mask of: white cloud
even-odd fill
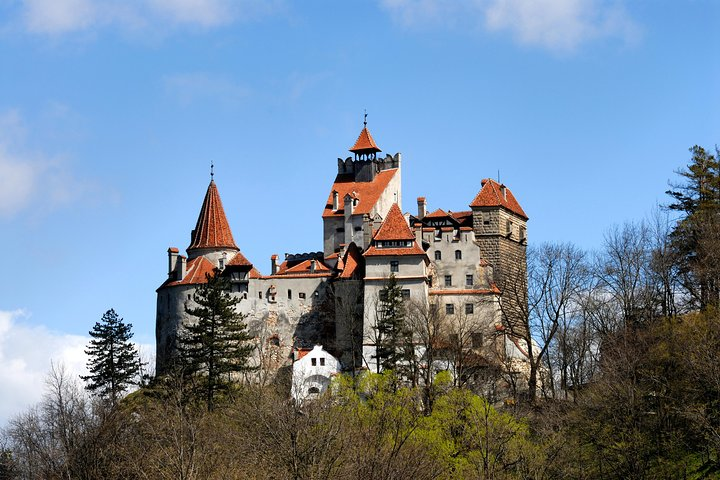
[[[72,203],[95,187],[91,183],[79,181],[71,171],[67,161],[61,158],[49,158],[40,154],[28,152],[23,148],[27,131],[20,115],[15,109],[0,114],[0,218],[10,218],[30,210],[34,213],[49,212]]]
[[[619,2],[600,2],[596,0],[381,0],[382,4],[398,22],[408,27],[436,24],[455,27],[482,28],[491,32],[508,32],[518,43],[537,46],[558,52],[572,52],[587,42],[602,38],[618,38],[626,42],[631,42],[637,39],[639,29]]]
[[[283,9],[284,0],[24,0],[21,9],[24,27],[31,33],[57,35],[81,31],[101,27],[113,26],[129,29],[156,29],[170,26],[185,25],[209,28],[253,18],[275,12]]]
[[[243,100],[250,95],[249,89],[234,81],[226,76],[208,73],[197,72],[195,73],[185,73],[168,76],[163,79],[164,85],[167,91],[178,99],[183,104],[189,104],[195,101],[200,100],[214,99],[226,104],[233,104]]]
[[[25,24],[30,32],[37,33],[45,33],[56,34],[83,29],[93,22],[96,18],[95,6],[91,0],[25,0],[24,5]]]
[[[73,335],[49,330],[43,326],[30,325],[27,321],[29,314],[22,310],[6,311],[0,310],[0,383],[2,390],[0,397],[0,427],[6,424],[9,418],[41,400],[46,376],[50,370],[51,362],[57,365],[63,365],[69,375],[77,379],[79,375],[86,375],[87,356],[84,352],[90,336]],[[142,353],[153,351],[153,345],[139,344]]]
[[[0,396],[0,425],[5,424],[9,417],[22,411],[42,398],[45,375],[49,372],[51,359],[54,363],[62,363],[70,374],[75,375],[86,374],[84,349],[87,342],[87,337],[53,332],[42,326],[32,326],[21,322],[29,316],[23,310],[7,311],[0,311],[0,384],[4,393]]]

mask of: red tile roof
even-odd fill
[[[315,269],[314,273],[311,273],[311,260],[308,259],[288,268],[288,262],[286,261],[280,265],[277,272],[274,276],[327,276],[332,274],[331,269],[322,262],[318,260],[315,260]]]
[[[227,266],[252,266],[252,264],[241,252],[237,252],[235,256],[227,263]]]
[[[340,204],[338,210],[332,211],[333,199],[333,191],[337,191],[340,198],[344,198],[345,195],[354,193],[360,199],[353,211],[356,214],[365,214],[370,213],[373,208],[393,177],[397,174],[398,169],[388,169],[380,172],[376,175],[372,182],[355,182],[353,174],[338,174],[332,187],[322,215],[323,217],[340,216],[344,216],[344,205]]]
[[[190,245],[187,250],[206,248],[222,248],[239,249],[234,241],[231,230],[228,223],[217,188],[213,180],[211,181],[206,193]]]
[[[364,261],[361,252],[354,242],[349,245],[343,261],[341,258],[341,260],[343,267],[339,278],[352,278],[355,273],[361,278],[364,277]]]
[[[354,153],[377,152],[381,151],[376,144],[366,126],[360,133],[354,145],[349,150]]]
[[[449,216],[449,214],[441,209],[438,209],[433,212],[429,214],[428,214],[423,218],[441,218]]]
[[[501,206],[522,217],[527,220],[527,216],[510,190],[505,188],[506,195],[503,195],[501,189],[502,185],[493,180],[488,178],[481,181],[482,188],[470,205],[470,207],[492,207]]]
[[[501,293],[497,286],[493,284],[491,288],[485,289],[443,289],[429,290],[429,295],[461,295],[484,294],[499,294]]]
[[[402,248],[379,248],[372,246],[365,251],[364,256],[402,256],[419,255],[426,256],[425,252],[415,241],[412,247]]]
[[[182,285],[202,284],[207,283],[206,274],[212,275],[215,267],[212,263],[203,256],[199,256],[187,262],[186,273],[185,277],[180,280],[165,282],[160,288],[171,286]]]
[[[394,203],[391,207],[385,219],[373,238],[374,241],[395,240],[415,240],[415,236],[410,228],[397,203]]]

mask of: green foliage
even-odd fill
[[[254,347],[248,341],[252,338],[246,331],[247,326],[243,321],[245,317],[234,308],[241,300],[230,295],[230,282],[216,269],[212,275],[206,275],[207,282],[199,287],[193,295],[193,300],[198,307],[186,308],[186,312],[198,320],[185,325],[178,339],[179,362],[183,375],[196,376],[201,382],[208,410],[213,410],[216,393],[226,390],[236,379],[232,375],[252,370],[247,364]]]
[[[381,291],[378,306],[376,326],[377,333],[375,357],[380,371],[394,371],[399,377],[410,378],[416,377],[409,371],[414,355],[414,348],[412,340],[412,333],[407,326],[405,320],[405,307],[402,295],[402,290],[398,284],[395,276],[392,273],[387,282]]]
[[[86,383],[86,389],[102,397],[110,400],[114,405],[120,396],[130,385],[135,384],[140,366],[140,362],[137,350],[130,340],[133,335],[131,331],[132,325],[124,323],[111,308],[103,316],[100,322],[96,322],[93,328],[89,333],[92,338],[85,352],[90,358],[87,365],[91,375],[81,377]]]

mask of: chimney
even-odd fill
[[[346,194],[344,198],[344,213],[346,217],[352,214],[354,209],[353,203],[353,199],[350,194]]]
[[[167,249],[168,257],[168,277],[172,277],[176,271],[179,251],[177,247],[171,247]]]
[[[418,209],[418,213],[417,218],[421,220],[423,219],[426,214],[426,198],[424,197],[418,197],[417,200]]]
[[[334,190],[332,193],[333,197],[332,204],[332,210],[334,211],[338,210],[339,204],[339,194],[338,192]]]
[[[178,269],[178,280],[182,280],[186,276],[187,270],[187,257],[183,256],[179,256]]]
[[[277,263],[278,255],[274,253],[271,257],[271,275],[275,275],[277,273],[278,267]]]
[[[501,193],[503,197],[504,200],[507,200],[507,190],[505,185],[503,183],[500,187]]]
[[[310,264],[310,274],[314,274],[316,270],[316,261],[315,259],[311,259]]]

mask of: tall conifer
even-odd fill
[[[115,404],[123,392],[131,385],[135,384],[140,366],[139,356],[136,347],[130,340],[133,335],[131,331],[132,325],[124,323],[114,310],[110,309],[103,316],[100,322],[96,322],[94,327],[89,333],[92,338],[85,352],[90,358],[87,364],[90,375],[81,377],[86,383],[86,389]]]

